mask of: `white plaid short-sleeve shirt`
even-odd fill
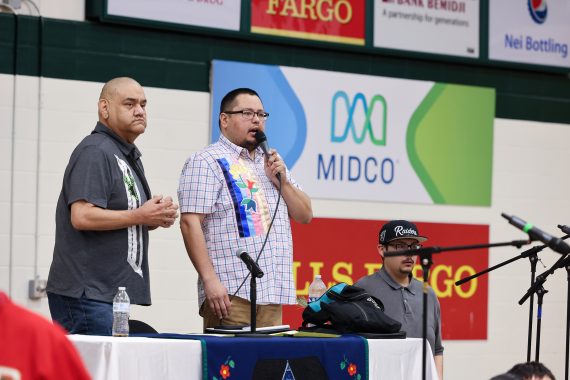
[[[232,143],[221,134],[218,141],[204,149],[191,155],[187,160],[181,174],[178,191],[178,196],[181,213],[206,214],[202,226],[209,254],[217,275],[228,291],[229,296],[233,294],[249,273],[245,265],[235,254],[237,249],[244,249],[255,260],[266,236],[278,199],[278,191],[264,172],[264,154],[258,147],[252,160],[247,150]],[[266,245],[258,263],[265,275],[257,281],[257,301],[261,304],[295,304],[295,286],[292,273],[293,253],[291,229],[287,206],[282,199]],[[249,279],[236,295],[248,300],[250,293]],[[199,305],[205,301],[203,282],[200,278],[198,282]],[[286,176],[295,187],[300,188],[287,171]]]

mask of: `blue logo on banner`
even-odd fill
[[[276,66],[215,60],[212,63],[212,98],[211,121],[211,141],[214,142],[218,140],[220,133],[218,122],[220,102],[224,95],[235,88],[246,87],[253,89],[259,94],[265,110],[271,114],[266,122],[266,132],[269,146],[276,149],[283,158],[290,170],[299,158],[305,145],[307,132],[306,119],[302,105],[280,68]]]
[[[357,93],[351,103],[345,91],[338,91],[333,95],[331,109],[331,143],[341,143],[347,140],[349,133],[354,142],[360,146],[367,138],[374,146],[386,146],[387,116],[387,104],[385,98],[380,95],[374,95],[368,104],[363,93]],[[367,156],[361,156],[358,150],[347,156],[335,153],[327,154],[321,153],[317,154],[317,180],[330,181],[366,182],[370,184],[382,183],[388,185],[394,180],[395,163],[391,157]],[[372,114],[377,109],[376,114],[380,113],[380,117],[373,120],[380,124],[381,131],[380,136],[374,135]],[[345,107],[347,114],[346,120],[337,120],[337,114],[341,111],[336,107]],[[361,108],[364,118],[363,124],[356,126],[355,119],[361,120],[360,115],[356,112]],[[341,134],[336,133],[340,128]],[[356,129],[361,130],[359,134]]]
[[[546,20],[548,11],[546,0],[528,0],[527,5],[528,3],[528,8],[531,16],[534,21],[539,24],[543,24]]]
[[[385,146],[386,142],[386,130],[387,108],[385,98],[380,95],[373,96],[368,106],[364,94],[358,92],[354,97],[351,104],[345,91],[337,91],[332,99],[331,132],[331,142],[344,142],[350,132],[354,141],[359,144],[363,143],[367,134],[369,139],[374,145]],[[381,136],[378,137],[374,135],[373,127],[371,118],[376,104],[380,104],[382,108],[380,112],[382,112],[381,119]],[[348,114],[345,122],[343,126],[343,130],[341,135],[334,134],[338,124],[343,122],[337,120],[337,105],[339,101],[345,106]],[[356,108],[361,103],[365,119],[362,127],[361,125],[361,134],[358,135],[354,121]]]

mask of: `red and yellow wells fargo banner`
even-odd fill
[[[297,38],[360,45],[365,45],[365,0],[251,0],[251,32],[256,33],[267,34]]]
[[[302,225],[292,223],[294,243],[294,270],[298,296],[307,296],[309,284],[316,274],[321,274],[324,281],[329,287],[338,282],[352,284],[362,277],[378,270],[381,265],[381,259],[377,251],[378,235],[381,225],[386,221],[315,218],[309,225]],[[429,283],[438,296],[442,310],[442,339],[468,340],[487,339],[488,281],[486,274],[457,287],[453,284],[458,280],[488,268],[488,249],[452,251],[433,255],[433,265],[430,270]],[[420,235],[430,238],[422,245],[443,247],[487,243],[489,238],[489,225],[448,224],[440,223],[417,223]],[[294,327],[300,326],[302,309],[298,306],[285,306],[284,311],[284,322]],[[417,263],[414,273],[415,277],[422,281],[422,267]]]

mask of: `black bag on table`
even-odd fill
[[[401,328],[401,323],[384,314],[384,306],[380,300],[373,296],[367,293],[364,289],[344,283],[339,283],[330,288],[317,300],[311,303],[303,310],[303,327],[310,323],[317,326],[323,325],[327,322],[330,322],[333,328],[342,333],[378,333],[382,334],[399,332]]]

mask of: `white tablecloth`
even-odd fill
[[[387,380],[395,379],[402,380],[422,379],[422,339],[418,338],[408,338],[406,339],[372,339],[368,340],[369,350],[369,379],[374,380],[378,379]],[[438,380],[437,372],[429,344],[427,344],[427,354],[428,358],[426,368],[426,379],[431,380]]]
[[[182,379],[202,379],[202,353],[201,342],[196,340],[161,339],[138,337],[118,337],[70,335],[69,339],[75,344],[93,380],[126,380],[163,379],[167,380]]]
[[[135,379],[139,380],[164,379],[172,380],[181,379],[202,379],[202,353],[201,342],[197,340],[163,339],[136,337],[120,338],[97,336],[69,335],[69,338],[77,348],[94,380],[114,380]],[[369,379],[374,380],[408,380],[421,379],[422,362],[421,358],[422,348],[421,339],[410,338],[406,339],[380,339],[368,340],[369,350]],[[427,380],[437,380],[437,374],[428,344]]]

